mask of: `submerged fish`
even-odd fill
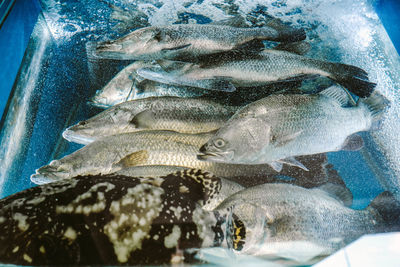
[[[267,182],[270,174],[275,172],[268,164],[252,165],[231,164],[208,162],[197,159],[196,154],[201,146],[203,144],[213,136],[209,133],[195,134],[185,134],[169,131],[160,131],[152,130],[121,134],[104,137],[91,143],[69,155],[57,160],[51,161],[49,165],[46,165],[36,170],[36,174],[31,175],[32,182],[39,184],[46,183],[62,179],[71,178],[80,175],[86,175],[107,174],[121,170],[125,168],[137,166],[164,165],[169,165],[201,169],[212,173],[219,177],[229,178],[234,177],[241,177],[245,179],[247,177],[259,177]]]
[[[297,80],[319,76],[325,76],[335,81],[360,97],[365,97],[370,95],[376,84],[369,82],[367,73],[363,70],[357,67],[349,65],[318,60],[306,57],[285,51],[267,49],[260,52],[240,51],[233,51],[221,53],[203,57],[199,63],[190,63],[161,60],[158,61],[162,68],[142,68],[137,70],[137,74],[144,78],[164,83],[197,87],[211,90],[215,90],[231,92],[236,90],[236,87],[243,87],[260,86],[272,83]]]
[[[348,103],[348,96],[341,88],[333,86],[316,95],[273,95],[249,104],[240,110],[223,126],[217,132],[200,150],[199,158],[203,160],[228,163],[255,164],[269,163],[275,170],[280,171],[283,163],[300,167],[306,169],[303,165],[294,159],[295,156],[316,154],[344,149],[355,150],[363,145],[361,137],[353,134],[362,131],[368,131],[381,117],[383,112],[387,105],[386,99],[377,93],[366,99],[360,99],[356,107],[345,107]]]
[[[212,196],[208,197],[203,203],[202,208],[210,211],[214,209],[224,200],[235,193],[244,189],[245,187],[233,181],[224,178],[218,177],[212,178],[218,181],[218,184],[213,188],[215,192]],[[149,177],[153,179],[156,178],[166,176],[172,173],[181,172],[188,169],[188,168],[176,166],[156,165],[151,166],[140,166],[123,169],[112,174],[133,177]]]
[[[197,170],[186,170],[155,179],[147,179],[115,175],[78,177],[28,189],[0,200],[0,262],[21,265],[39,266],[50,265],[150,265],[169,264],[192,261],[193,257],[184,249],[217,246],[224,240],[224,230],[219,222],[216,214],[203,210],[200,205],[217,193],[220,187],[219,180],[213,175]]]
[[[246,28],[234,27],[227,25],[205,24],[178,24],[176,25],[147,27],[136,30],[129,34],[119,39],[105,42],[99,44],[96,50],[97,55],[101,57],[117,59],[128,59],[141,60],[164,59],[185,60],[208,54],[236,49],[252,45],[256,41],[258,46],[263,45],[258,41],[267,40],[281,42],[294,42],[306,39],[305,30],[292,28],[283,24],[267,26],[260,28]]]
[[[208,132],[216,130],[221,126],[234,114],[238,107],[228,106],[224,106],[213,101],[204,99],[192,98],[166,97],[152,97],[144,99],[129,101],[112,107],[87,120],[70,127],[63,132],[63,137],[69,141],[85,144],[109,135],[146,130],[170,130],[185,133],[195,133]]]
[[[363,235],[371,233],[396,231],[400,230],[400,205],[390,193],[385,192],[380,195],[365,210],[354,210],[344,206],[341,200],[335,195],[317,188],[313,189],[307,189],[287,184],[265,184],[246,189],[231,196],[218,206],[217,210],[229,209],[231,213],[230,223],[227,227],[227,241],[229,246],[241,254],[247,254],[272,259],[278,258],[293,261],[297,264],[311,264],[314,259],[329,255]]]
[[[200,96],[204,94],[203,90],[196,88],[169,85],[148,80],[137,80],[137,75],[136,70],[140,68],[151,67],[157,67],[157,65],[150,62],[137,61],[124,68],[109,82],[100,90],[96,92],[96,95],[91,99],[90,104],[102,108],[107,108],[126,101],[156,96],[166,96],[189,97],[193,97]]]

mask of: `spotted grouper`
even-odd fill
[[[100,264],[117,265],[158,264],[182,262],[190,262],[192,256],[184,252],[185,249],[215,246],[222,242],[224,232],[217,214],[202,209],[202,204],[208,204],[221,189],[220,180],[211,174],[191,169],[156,178],[139,178],[117,175],[78,177],[28,189],[0,200],[0,263],[24,265],[85,265]]]

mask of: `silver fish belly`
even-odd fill
[[[268,49],[260,52],[242,51],[231,51],[205,56],[199,59],[199,63],[163,62],[159,62],[163,69],[143,68],[137,70],[137,73],[144,78],[166,83],[196,87],[212,90],[227,91],[234,91],[236,87],[244,87],[259,86],[276,82],[299,80],[317,76],[324,76],[329,78],[342,85],[355,94],[362,97],[370,96],[376,84],[368,81],[368,74],[363,70],[357,67],[349,65],[318,60],[291,53],[286,51]]]
[[[53,160],[50,164],[37,169],[35,174],[30,177],[32,181],[39,184],[46,183],[62,179],[66,179],[81,175],[85,175],[106,174],[118,171],[125,168],[136,166],[163,165],[169,165],[201,169],[212,173],[220,177],[259,177],[265,180],[269,175],[274,172],[268,164],[253,165],[229,164],[202,161],[197,158],[196,153],[202,144],[212,137],[210,133],[194,134],[185,134],[169,131],[139,131],[141,132],[128,133],[109,136],[93,142],[89,144],[77,151],[58,160]]]
[[[231,117],[238,108],[233,106],[224,106],[213,101],[204,99],[187,98],[183,99],[178,97],[152,97],[144,99],[128,101],[110,108],[89,119],[70,127],[63,132],[63,137],[67,140],[83,144],[87,144],[93,141],[109,135],[146,130],[170,130],[185,133],[193,133],[210,132],[216,130]]]
[[[231,220],[228,226],[228,231],[227,235],[228,245],[239,253],[274,259],[281,258],[299,264],[311,264],[322,257],[327,256],[365,234],[379,232],[382,227],[391,223],[385,220],[383,215],[384,207],[376,205],[372,202],[371,206],[364,210],[354,210],[344,206],[342,202],[331,195],[327,192],[320,189],[307,189],[287,184],[265,184],[240,191],[226,199],[216,210],[224,210],[231,207]],[[385,193],[376,198],[394,202],[394,198]],[[394,203],[396,213],[400,204]]]
[[[122,70],[109,82],[100,90],[96,92],[89,103],[94,106],[102,108],[107,108],[127,101],[157,96],[194,97],[204,95],[203,91],[196,88],[169,85],[148,80],[144,80],[138,79],[136,71],[141,68],[150,67],[157,67],[157,65],[150,62],[141,61],[137,61],[126,67]]]
[[[252,164],[270,163],[279,172],[283,163],[303,167],[293,157],[303,155],[308,155],[340,150],[353,140],[358,140],[359,136],[351,136],[356,132],[369,130],[372,124],[380,118],[386,107],[385,98],[379,95],[375,95],[366,100],[360,100],[356,107],[346,107],[348,96],[341,88],[331,87],[316,95],[273,95],[249,104],[240,110],[201,148],[199,157],[204,160],[235,163]]]
[[[119,39],[105,42],[99,44],[96,50],[98,56],[107,58],[145,60],[160,59],[164,59],[185,60],[212,53],[232,50],[252,41],[259,40],[284,41],[299,41],[306,38],[304,30],[300,29],[287,28],[280,31],[271,27],[253,28],[241,28],[223,25],[200,24],[179,24],[181,25],[157,26],[147,27],[136,30],[129,34]]]

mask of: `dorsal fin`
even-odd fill
[[[346,93],[345,89],[342,88],[338,86],[332,86],[320,92],[321,95],[324,95],[335,99],[339,102],[341,106],[347,106],[352,103],[350,103],[350,99],[348,93]]]

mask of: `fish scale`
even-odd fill
[[[333,86],[318,94],[310,95],[272,95],[252,103],[237,111],[233,117],[223,125],[211,139],[200,148],[199,159],[217,162],[245,164],[261,164],[270,163],[273,168],[279,172],[282,167],[282,163],[293,165],[306,169],[306,167],[293,158],[296,156],[309,155],[328,152],[337,151],[353,143],[351,150],[358,149],[362,146],[362,140],[355,133],[369,130],[373,124],[379,121],[384,111],[388,105],[387,101],[383,96],[376,92],[367,99],[360,99],[356,106],[348,106],[348,95],[339,87]]]

